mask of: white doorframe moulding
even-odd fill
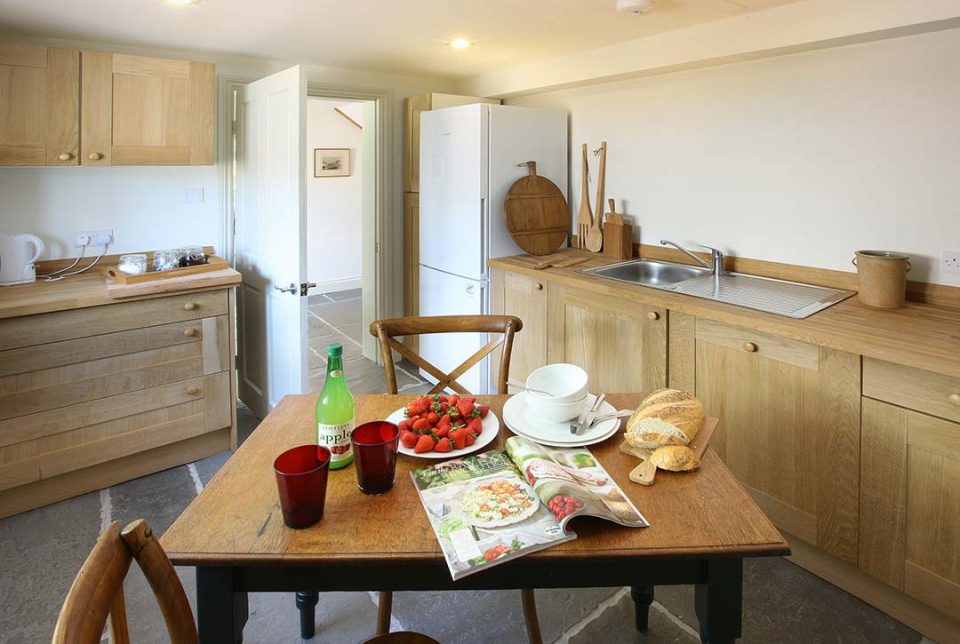
[[[478,75],[459,82],[458,93],[472,95],[505,98],[736,62],[956,28],[960,28],[960,0],[800,0],[775,7],[678,29],[643,38]]]

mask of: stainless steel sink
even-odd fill
[[[580,271],[628,283],[654,287],[660,287],[672,285],[689,279],[711,275],[711,271],[706,269],[667,262],[641,259]]]
[[[669,262],[639,259],[607,266],[585,269],[580,272],[623,282],[735,305],[799,319],[807,317],[853,295],[851,291],[815,286],[793,282],[734,273],[722,273],[717,280],[712,270]]]

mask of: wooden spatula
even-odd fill
[[[629,445],[624,441],[620,448],[623,452],[645,459],[629,473],[629,477],[631,481],[648,486],[654,483],[657,467],[650,461],[649,457],[654,450],[635,448]],[[717,418],[707,417],[704,421],[704,425],[688,446],[701,461],[705,450],[719,422]]]
[[[607,145],[605,141],[601,143],[600,159],[597,183],[597,196],[596,201],[598,210],[596,217],[593,218],[592,225],[587,236],[586,249],[592,252],[600,252],[603,244],[602,225],[604,197],[606,150]]]
[[[582,146],[582,177],[581,200],[580,208],[578,212],[577,243],[577,247],[582,248],[586,248],[586,242],[590,229],[593,224],[593,215],[591,210],[589,193],[588,176],[589,167],[588,164],[588,147],[585,142]]]

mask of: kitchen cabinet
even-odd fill
[[[208,165],[213,164],[215,67],[211,64],[188,61],[84,51],[82,55],[83,70],[81,93],[82,131],[82,164],[87,165]]]
[[[404,273],[408,277],[404,281],[404,314],[410,316],[418,316],[419,308],[419,193],[413,192],[405,192],[403,198]],[[416,353],[419,347],[418,336],[411,336],[403,339],[403,343]]]
[[[531,372],[547,363],[547,345],[548,311],[546,282],[515,273],[499,271],[493,271],[492,279],[491,312],[498,314],[512,315],[520,318],[523,323],[523,329],[515,335],[511,354],[510,379],[523,382]],[[491,377],[495,383],[496,375],[492,373]]]
[[[80,54],[77,50],[37,46],[0,43],[0,165],[73,166],[78,164],[79,142],[79,121]]]
[[[695,391],[710,415],[722,419],[711,445],[779,528],[853,565],[858,561],[860,441],[860,356],[756,331],[729,326],[698,318],[695,329]]]
[[[551,282],[547,290],[547,360],[541,364],[560,362],[573,363],[586,369],[590,377],[588,388],[594,392],[636,392],[651,391],[666,386],[667,360],[667,322],[665,309],[629,301]]]
[[[861,545],[859,566],[866,573],[955,618],[960,620],[960,423],[954,422],[960,415],[960,379],[874,360],[865,360],[864,381],[861,484]]]

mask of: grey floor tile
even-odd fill
[[[616,602],[604,608],[601,613],[569,634],[568,643],[573,644],[592,644],[598,642],[606,644],[623,644],[638,643],[661,644],[673,643],[682,644],[692,644],[699,642],[699,638],[687,629],[673,621],[665,610],[652,607],[649,614],[648,631],[642,634],[636,631],[634,617],[634,604],[628,591],[621,594]]]
[[[337,327],[346,324],[361,322],[361,300],[349,300],[344,301],[325,303],[321,303],[312,311],[322,318],[332,326]]]
[[[367,593],[322,593],[315,612],[316,635],[307,641],[299,638],[299,617],[293,593],[254,593],[249,596],[249,618],[244,631],[244,641],[262,643],[291,642],[332,643],[359,643],[373,636],[376,628],[377,609]]]
[[[59,610],[73,580],[100,533],[100,493],[94,492],[0,520],[0,642],[23,643],[50,641]]]
[[[346,334],[338,330],[327,325],[312,315],[309,317],[312,326],[309,331],[308,340],[309,347],[311,348],[322,356],[326,356],[327,347],[331,344],[337,343],[342,345],[344,358],[349,358],[361,355],[361,347]]]
[[[337,327],[337,331],[353,340],[355,343],[361,343],[363,334],[367,332],[363,327],[362,323],[358,322],[350,323],[340,325]]]
[[[403,625],[404,629],[424,633],[445,644],[475,644],[482,641],[500,644],[525,644],[527,640],[519,591],[450,591],[446,592],[403,592],[394,594],[393,615]],[[457,607],[448,612],[457,616],[453,619],[437,619],[438,609],[445,615],[447,611],[441,607]]]
[[[206,486],[213,477],[227,461],[232,454],[232,451],[224,451],[201,460],[194,463],[198,474],[202,484]]]
[[[362,289],[351,289],[349,290],[324,293],[330,300],[337,301],[359,300],[362,295]]]
[[[325,302],[333,301],[325,294],[313,294],[308,297],[308,306],[311,306]]]
[[[238,441],[238,445],[243,443],[256,428],[259,424],[261,419],[257,417],[252,410],[239,401],[237,405]]]
[[[113,519],[125,524],[139,518],[144,518],[157,534],[162,534],[191,502],[197,493],[194,480],[186,466],[180,466],[128,481],[110,488]]]

